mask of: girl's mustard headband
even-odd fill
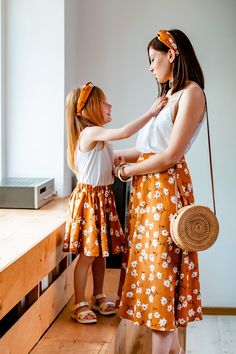
[[[165,30],[159,30],[157,34],[157,36],[158,40],[165,44],[167,47],[174,50],[176,55],[179,55],[179,52],[174,38],[171,33]]]
[[[79,115],[85,106],[89,96],[94,86],[92,82],[88,82],[83,86],[78,99],[77,104],[77,115]]]

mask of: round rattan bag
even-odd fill
[[[178,247],[185,251],[189,251],[189,252],[206,250],[214,244],[217,239],[219,231],[219,224],[216,215],[209,208],[205,206],[195,205],[188,205],[190,206],[185,206],[180,209],[172,220],[170,227],[171,235],[173,240]]]

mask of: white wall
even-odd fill
[[[236,4],[235,0],[208,0],[192,1],[186,0],[178,1],[172,0],[164,2],[155,0],[144,1],[128,0],[111,1],[100,0],[96,3],[92,0],[80,1],[79,12],[79,25],[78,40],[80,44],[79,70],[80,84],[90,80],[104,88],[109,100],[113,103],[113,126],[119,126],[141,114],[154,99],[156,92],[156,85],[148,70],[148,62],[146,50],[147,43],[155,34],[158,29],[178,28],[186,32],[193,44],[205,74],[211,132],[215,182],[217,211],[220,223],[220,233],[219,240],[211,249],[200,254],[200,265],[203,301],[203,306],[222,307],[236,307],[236,284],[235,279],[236,259],[235,255],[236,243],[234,222],[235,214],[235,190],[236,170],[234,161],[236,124],[234,110],[235,92],[234,88],[235,76],[234,64],[236,53],[235,44],[236,26],[235,22]],[[192,150],[187,157],[191,168],[196,197],[197,201],[210,205],[211,201],[206,130],[205,125]],[[113,144],[117,147],[133,146],[134,138],[127,141]]]
[[[20,0],[9,0],[5,2],[6,38],[6,98],[6,177],[54,177],[56,181],[56,188],[59,194],[63,194],[64,176],[64,92],[64,0],[58,0]]]

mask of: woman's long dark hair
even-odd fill
[[[176,42],[179,53],[175,58],[174,63],[173,73],[172,94],[184,88],[186,81],[190,80],[196,82],[204,90],[204,76],[201,67],[197,58],[195,52],[191,43],[187,36],[181,31],[176,29],[172,30],[168,30],[172,35]],[[168,52],[169,48],[163,43],[159,41],[157,37],[154,37],[150,42],[147,47],[149,56],[149,49],[152,48],[155,50],[163,52]],[[161,95],[166,94],[170,87],[169,83],[169,82],[159,84],[159,94]]]

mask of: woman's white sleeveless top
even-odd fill
[[[163,108],[157,116],[152,118],[139,132],[136,143],[136,149],[143,153],[148,153],[152,152],[157,153],[161,153],[167,149],[172,131],[174,125],[172,115],[173,109],[173,105],[178,103],[178,101],[181,95],[177,97],[171,98],[167,105]],[[187,147],[184,153],[185,155],[188,151],[196,138],[198,134],[204,119],[202,119],[198,126]]]
[[[78,172],[76,176],[79,183],[88,184],[94,186],[103,186],[113,184],[114,180],[114,176],[112,175],[113,161],[113,150],[110,144],[106,142],[98,142],[94,148],[88,152],[84,152],[80,151],[79,146],[79,141],[78,141],[75,152],[75,164]]]

